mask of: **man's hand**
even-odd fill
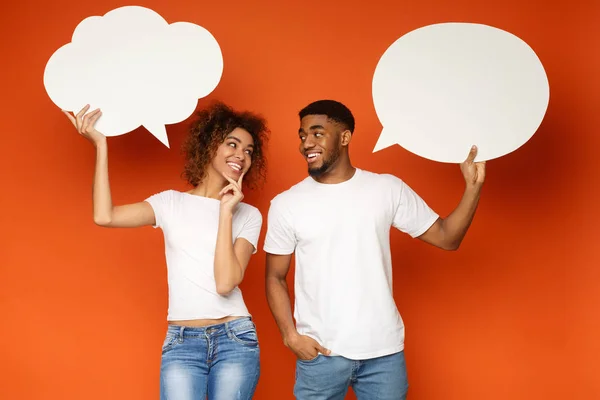
[[[485,162],[473,162],[477,154],[477,146],[472,146],[471,150],[467,158],[464,162],[460,164],[460,167],[467,185],[468,186],[472,186],[479,187],[483,185],[485,178],[485,168],[486,170]]]
[[[285,345],[293,351],[300,360],[308,361],[313,359],[317,357],[319,353],[325,355],[329,355],[330,351],[321,346],[317,341],[310,337],[305,335],[301,335],[297,333],[284,341]]]

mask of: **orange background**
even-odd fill
[[[519,36],[535,50],[545,66],[551,86],[550,104],[545,120],[536,135],[518,151],[488,163],[488,176],[478,214],[460,251],[453,253],[437,250],[395,231],[392,236],[396,301],[407,325],[406,352],[412,400],[587,399],[600,398],[600,379],[596,379],[600,357],[598,223],[599,132],[600,4],[596,1],[525,2],[521,1],[296,1],[211,2],[181,1],[141,1],[171,22],[191,21],[212,31],[223,51],[225,66],[220,86],[198,106],[219,98],[238,108],[263,112],[272,128],[268,183],[261,193],[247,193],[246,200],[266,214],[270,198],[305,177],[305,163],[297,153],[297,111],[312,100],[331,97],[346,103],[356,114],[357,128],[351,147],[351,157],[357,167],[400,175],[442,215],[451,212],[462,194],[463,181],[457,166],[430,162],[396,146],[371,154],[381,128],[371,99],[371,80],[379,57],[397,38],[414,29],[438,22],[473,22],[493,25]],[[0,399],[158,399],[160,350],[166,327],[167,288],[162,233],[154,229],[114,230],[99,228],[92,223],[91,191],[94,151],[46,96],[42,80],[45,63],[54,51],[69,41],[76,25],[87,16],[103,14],[127,3],[105,0],[92,2],[24,0],[1,5],[1,143],[0,319]],[[115,203],[135,202],[166,188],[184,189],[180,148],[188,122],[167,127],[171,149],[165,147],[143,129],[109,140],[110,179]],[[282,343],[264,297],[264,227],[259,252],[252,260],[241,289],[257,323],[262,349],[262,372],[256,399],[292,399],[295,359]]]

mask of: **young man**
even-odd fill
[[[408,387],[404,354],[404,325],[393,298],[391,260],[389,236],[391,227],[445,250],[457,250],[474,216],[485,174],[485,163],[473,163],[477,152],[474,146],[461,168],[466,184],[464,195],[456,209],[445,219],[440,218],[407,184],[392,175],[371,173],[351,166],[348,150],[354,128],[354,117],[348,108],[336,101],[322,100],[310,104],[300,111],[300,152],[307,162],[309,177],[272,199],[268,217],[268,228],[264,248],[267,253],[266,287],[268,302],[285,343],[297,356],[295,394],[297,400],[343,399],[350,385],[359,399],[391,400],[405,399]],[[293,252],[296,256],[294,325],[286,278]]]

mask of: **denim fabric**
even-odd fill
[[[250,317],[243,317],[226,323],[199,328],[169,325],[162,349],[162,355],[160,379],[161,400],[203,400],[207,398],[211,400],[247,400],[252,399],[260,374],[259,348],[256,328]]]
[[[408,389],[408,385],[404,351],[390,355],[366,360],[352,360],[339,356],[328,356],[319,355],[310,361],[297,360],[296,369],[296,381],[294,389],[294,394],[297,400],[343,400],[350,386],[359,400],[405,400]]]

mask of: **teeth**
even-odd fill
[[[241,167],[239,165],[232,163],[228,163],[228,165],[234,169],[234,170],[239,171],[241,170]]]
[[[308,155],[308,158],[314,158],[319,154],[315,153],[312,153]]]

